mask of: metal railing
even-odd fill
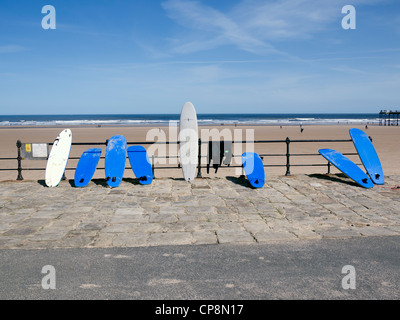
[[[291,144],[302,143],[344,143],[351,142],[351,139],[311,140],[292,140],[288,137],[284,140],[261,140],[249,141],[235,140],[231,143],[236,143],[273,144],[284,144],[286,147],[286,153],[271,153],[269,154],[259,153],[259,155],[263,160],[267,157],[281,157],[287,159],[281,164],[264,164],[264,167],[285,167],[286,169],[285,176],[291,176],[291,167],[327,167],[327,173],[331,174],[331,164],[328,160],[326,164],[320,163],[293,164],[290,159],[293,157],[311,157],[322,156],[318,153],[291,153]],[[45,171],[44,167],[39,168],[31,167],[23,167],[23,161],[36,161],[34,160],[26,160],[21,157],[21,148],[22,144],[19,139],[16,144],[17,148],[17,157],[12,157],[0,158],[0,161],[4,160],[5,161],[16,160],[17,164],[16,168],[0,168],[0,171],[17,171],[17,176],[16,180],[23,180],[22,171]],[[176,158],[179,159],[178,155],[157,156],[153,155],[150,157],[154,176],[155,179],[155,170],[177,169],[181,168],[179,162],[177,166],[155,166],[155,159],[159,158],[166,159]],[[198,142],[198,154],[197,177],[202,178],[202,170],[208,167],[203,165],[201,159],[209,157],[207,155],[202,155],[202,150],[201,146],[210,142],[199,139]],[[175,144],[179,145],[179,141],[155,142],[143,141],[141,142],[127,142],[127,145]],[[73,142],[71,146],[96,146],[107,145],[108,140],[104,142]],[[222,169],[233,168],[241,168],[242,165],[222,165],[218,167]],[[352,153],[342,153],[346,156],[354,156],[359,154],[354,152]],[[79,157],[70,156],[69,160],[78,160],[81,158]],[[240,157],[243,155],[237,155],[233,154],[231,158]],[[75,170],[76,168],[67,167],[65,170]],[[104,170],[104,166],[96,169],[99,170]],[[53,145],[53,143],[48,143],[49,147]],[[132,169],[128,165],[125,169]],[[100,159],[105,159],[103,155]],[[357,165],[361,165],[359,162]]]

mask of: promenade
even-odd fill
[[[57,188],[47,188],[43,181],[0,181],[0,249],[88,248],[135,247],[170,245],[227,244],[252,244],[333,238],[338,239],[362,237],[400,235],[400,191],[397,187],[400,176],[387,176],[385,185],[367,189],[361,188],[342,175],[300,174],[288,177],[282,176],[268,177],[263,189],[252,189],[245,178],[231,177],[195,179],[192,184],[181,179],[163,178],[155,179],[151,185],[143,186],[134,179],[124,179],[119,188],[111,189],[105,185],[104,179],[94,180],[85,188],[75,188],[72,181],[62,181]]]

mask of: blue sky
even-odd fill
[[[0,0],[0,114],[179,113],[185,101],[191,101],[199,113],[287,113],[378,112],[382,108],[400,108],[400,2],[396,0],[331,0],[327,1],[293,0],[220,0],[216,1],[166,0],[161,1],[131,0],[68,0]],[[42,7],[49,4],[56,8],[56,30],[42,29]],[[356,30],[342,29],[342,7],[349,4],[356,8]]]

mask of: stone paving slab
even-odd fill
[[[79,247],[135,247],[169,245],[191,245],[233,243],[253,244],[308,239],[365,237],[395,235],[400,235],[400,190],[397,186],[400,181],[400,175],[386,177],[386,184],[369,189],[358,187],[342,174],[332,175],[302,175],[269,177],[263,189],[253,189],[245,178],[229,177],[196,179],[191,183],[178,179],[155,179],[151,185],[143,186],[130,179],[123,180],[119,188],[109,188],[100,180],[93,181],[85,188],[74,188],[72,181],[62,181],[57,188],[47,188],[42,181],[14,181],[0,182],[0,249],[66,248]]]

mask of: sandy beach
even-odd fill
[[[400,127],[370,126],[366,130],[364,126],[344,125],[323,125],[303,126],[303,133],[298,126],[226,126],[222,125],[213,127],[199,126],[199,136],[204,141],[209,140],[210,129],[230,137],[235,140],[247,138],[257,140],[284,140],[288,137],[292,140],[327,140],[331,139],[350,140],[348,129],[356,127],[366,132],[373,139],[373,143],[381,160],[385,175],[399,174],[398,163],[400,156]],[[114,135],[119,134],[124,135],[128,142],[151,142],[145,146],[150,156],[154,154],[162,156],[166,154],[173,156],[177,156],[177,145],[155,145],[151,143],[158,140],[177,141],[178,127],[165,127],[121,126],[116,127],[100,126],[89,126],[85,127],[70,127],[73,135],[73,143],[92,142],[104,142]],[[291,142],[290,147],[290,154],[308,154],[301,156],[291,156],[291,174],[302,173],[310,174],[327,172],[327,163],[318,153],[319,148],[331,148],[343,153],[356,153],[353,143],[349,142]],[[23,143],[49,143],[53,141],[64,127],[8,127],[0,128],[0,158],[17,158],[16,140],[20,140]],[[271,167],[265,167],[266,177],[284,175],[286,171],[286,156],[269,156],[278,154],[282,155],[286,154],[286,143],[255,143],[254,151],[264,156],[264,164]],[[73,179],[74,169],[82,152],[91,146],[73,146],[69,158],[79,158],[69,160],[66,173],[67,179]],[[227,168],[223,166],[216,175],[212,167],[208,175],[205,168],[201,170],[204,177],[240,175],[241,168]],[[181,168],[174,169],[155,169],[155,178],[169,177],[182,178]],[[24,180],[44,180],[44,170],[22,171]],[[22,168],[45,168],[47,161],[37,160],[22,160]],[[177,167],[177,158],[155,159],[157,167]],[[17,169],[17,160],[0,160],[0,169]],[[15,180],[17,176],[17,170],[12,171],[0,171],[0,180]],[[233,154],[239,155],[243,152],[252,150],[252,145],[247,145],[234,144]],[[104,160],[101,159],[94,178],[104,178]],[[206,167],[207,144],[202,144],[202,165]],[[134,178],[133,170],[127,169],[123,178]],[[238,157],[233,159],[232,166],[240,166],[242,160]],[[357,155],[348,157],[357,163],[361,163]],[[326,166],[302,166],[306,164],[323,164]],[[106,148],[103,144],[102,148],[104,157]],[[332,173],[338,172],[335,168],[331,168]]]

